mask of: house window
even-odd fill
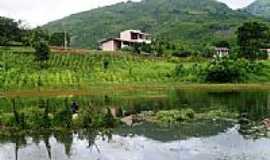
[[[135,40],[138,39],[138,34],[134,33],[131,33],[131,39]]]

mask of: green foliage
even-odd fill
[[[44,28],[48,29],[51,33],[63,31],[63,24],[65,29],[73,36],[74,40],[71,45],[75,47],[90,48],[96,48],[97,43],[100,39],[117,36],[121,31],[133,28],[148,32],[153,34],[154,38],[166,39],[169,43],[175,44],[179,42],[184,42],[193,47],[191,48],[205,46],[205,41],[210,43],[225,38],[230,40],[234,39],[234,33],[239,24],[250,19],[256,19],[248,14],[230,9],[229,7],[219,2],[211,0],[143,0],[140,2],[135,2],[129,1],[125,3],[120,3],[108,7],[104,7],[76,14],[57,21],[52,22],[44,26]],[[165,49],[169,46],[165,46],[165,48],[160,48],[158,53],[162,53],[162,49]],[[174,46],[170,46],[169,48],[174,48]]]
[[[71,128],[73,124],[72,121],[72,114],[71,110],[68,106],[64,106],[62,109],[55,113],[53,121],[53,125],[56,126],[68,128]]]
[[[222,118],[237,118],[240,116],[238,115],[240,114],[231,112],[220,110],[222,109],[217,109],[219,110],[212,110],[207,113],[207,118],[215,119]]]
[[[189,57],[193,54],[191,52],[187,51],[177,51],[179,52],[175,52],[171,55],[173,56],[178,57]]]
[[[242,59],[237,59],[229,57],[224,57],[222,58],[218,58],[211,61],[203,71],[202,74],[204,78],[203,79],[207,82],[230,83],[228,82],[242,82],[248,80],[249,74],[258,74],[262,73],[263,65],[262,63],[259,63],[251,61],[252,62]]]
[[[245,67],[244,65],[246,64],[245,61],[241,60],[236,60],[228,58],[217,58],[210,62],[206,68],[205,73],[206,71],[206,75],[205,80],[209,82],[219,82],[223,83],[234,82],[238,82],[242,80],[245,76],[245,71],[243,67]]]
[[[38,41],[37,43],[36,41],[34,48],[35,48],[35,52],[36,60],[39,61],[46,61],[50,58],[49,57],[50,50],[48,45],[47,42],[43,41]]]
[[[270,43],[270,31],[269,27],[265,24],[256,22],[246,22],[248,23],[244,23],[240,28],[239,26],[237,33],[237,37],[238,45],[240,46],[240,50],[241,56],[253,60],[258,58],[260,56],[258,55],[261,51],[261,49],[264,49],[269,47]]]
[[[215,47],[220,47],[231,48],[229,42],[224,40],[216,42],[214,44]]]
[[[269,57],[269,53],[268,55],[267,51],[261,50],[257,53],[257,58],[260,60],[267,60]]]
[[[4,126],[15,127],[16,125],[16,121],[14,115],[11,113],[4,113],[6,114],[2,113],[0,116],[0,126]]]
[[[49,40],[49,33],[41,28],[39,27],[31,31],[31,34],[30,43],[32,47],[36,47],[34,46],[38,44],[35,43],[44,42],[48,42]]]
[[[199,57],[178,58],[176,57],[147,57],[139,55],[120,53],[107,54],[107,53],[90,51],[84,54],[65,54],[53,53],[49,54],[49,59],[43,63],[45,67],[41,70],[37,66],[35,51],[31,48],[12,48],[2,50],[0,47],[0,90],[16,90],[33,89],[37,88],[42,89],[86,89],[92,86],[100,85],[119,84],[127,85],[132,84],[159,84],[170,83],[193,82],[205,82],[205,69],[209,60]],[[261,62],[263,66],[261,70],[256,69],[262,67],[254,67],[258,72],[247,72],[248,79],[243,76],[244,82],[268,82],[270,78],[269,71],[269,60]],[[243,65],[244,69],[251,65],[253,63],[247,63],[247,65]],[[109,62],[108,66],[104,65],[105,60]],[[69,53],[73,53],[71,49]]]
[[[202,52],[201,56],[207,58],[213,58],[216,53],[215,47],[214,46],[210,46],[209,45],[205,46]]]
[[[70,37],[69,33],[63,32],[56,32],[54,33],[50,36],[49,45],[54,46],[64,47],[65,46],[65,42],[67,46],[70,47]]]
[[[253,15],[258,16],[264,17],[268,19],[270,19],[270,1],[268,0],[257,0],[255,1],[247,7],[243,9],[243,11],[247,12]]]
[[[80,111],[77,118],[74,121],[74,125],[79,128],[108,128],[113,127],[114,121],[115,121],[111,114],[110,110],[108,111],[103,111],[102,107],[101,109],[96,108],[91,105],[89,106],[83,110],[80,110]]]
[[[161,111],[157,112],[155,116],[160,122],[172,124],[174,123],[181,122],[189,120],[192,120],[195,116],[195,112],[191,109],[184,109],[180,110],[175,110]]]
[[[0,16],[0,45],[8,45],[8,43],[12,41],[16,41],[20,39],[20,35],[21,33],[19,27],[19,23],[14,21],[14,20],[9,18],[3,17]]]

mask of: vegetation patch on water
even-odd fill
[[[208,112],[200,113],[197,112],[197,113],[192,109],[182,109],[178,110],[165,110],[159,111],[151,118],[154,122],[158,123],[167,124],[178,124],[183,122],[187,122],[192,120],[205,119],[225,119],[229,120],[237,119],[239,115],[236,113],[231,113],[226,111],[218,110],[212,110]]]
[[[162,125],[180,125],[184,123],[189,122],[200,120],[211,120],[215,121],[219,119],[220,120],[226,120],[234,122],[236,122],[239,116],[239,114],[238,113],[234,113],[220,109],[214,109],[207,112],[195,112],[193,109],[189,108],[185,108],[181,109],[161,110],[155,112],[151,111],[145,111],[138,113],[132,115],[127,117],[122,118],[121,121],[128,125],[132,126],[138,124],[142,122],[147,122],[154,123]],[[178,108],[180,107],[175,107]]]

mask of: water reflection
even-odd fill
[[[195,123],[191,126],[187,125],[182,128],[164,128],[156,126],[152,124],[146,124],[128,129],[121,128],[115,129],[113,133],[100,135],[95,132],[88,130],[82,130],[78,132],[50,133],[45,133],[24,135],[13,137],[1,137],[0,148],[0,159],[7,160],[59,160],[87,160],[91,159],[108,160],[123,159],[146,160],[150,159],[161,160],[177,160],[181,159],[188,160],[217,160],[215,159],[236,160],[242,159],[255,160],[268,159],[270,155],[269,151],[270,143],[270,139],[260,139],[254,140],[246,139],[238,133],[239,125],[223,121],[217,121],[216,126],[204,127],[214,123],[206,122]]]
[[[201,120],[194,121],[176,126],[165,127],[149,123],[144,123],[131,128],[124,126],[115,128],[113,132],[105,131],[101,133],[95,130],[85,129],[61,132],[51,131],[39,133],[33,133],[21,135],[0,136],[0,160],[34,160],[38,159],[43,160],[79,160],[97,159],[102,160],[125,159],[146,160],[150,159],[161,160],[173,159],[194,160],[200,159],[203,160],[219,159],[230,160],[247,159],[254,160],[269,159],[269,153],[270,141],[267,137],[269,136],[269,131],[265,128],[261,128],[263,119],[270,118],[270,100],[268,92],[236,92],[218,93],[196,92],[189,92],[178,90],[172,90],[161,94],[162,96],[157,95],[153,96],[139,96],[135,95],[115,96],[108,95],[100,96],[64,97],[56,97],[6,98],[0,98],[0,125],[3,116],[13,116],[26,110],[30,110],[42,109],[42,117],[46,119],[46,116],[57,115],[60,121],[52,121],[51,125],[62,125],[62,119],[65,112],[73,101],[77,102],[82,110],[87,110],[90,104],[100,109],[114,108],[123,115],[127,115],[144,111],[154,111],[181,108],[191,108],[198,113],[209,112],[217,109],[231,113],[237,113],[241,116],[233,121],[215,119]],[[65,120],[65,125],[70,125]]]

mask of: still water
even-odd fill
[[[149,123],[143,123],[133,127],[119,126],[113,129],[110,133],[101,135],[93,130],[86,130],[63,133],[50,132],[46,133],[35,133],[22,135],[18,136],[0,137],[0,160],[108,160],[270,160],[270,137],[269,132],[261,134],[255,131],[250,131],[250,128],[239,123],[239,119],[230,120],[224,119],[207,119],[203,120],[196,120],[176,126],[165,126]],[[19,109],[38,106],[41,101],[48,101],[50,106],[50,110],[55,110],[69,104],[75,100],[79,103],[81,108],[90,103],[98,107],[120,107],[131,113],[138,113],[144,111],[155,111],[167,109],[184,108],[191,108],[197,112],[209,112],[213,110],[221,110],[233,113],[246,114],[248,118],[252,121],[255,127],[263,120],[270,117],[270,94],[267,92],[225,92],[227,93],[190,92],[179,90],[171,90],[173,91],[159,92],[152,95],[141,96],[130,94],[119,96],[108,95],[100,96],[64,97],[20,97],[16,98],[16,103]],[[1,109],[0,113],[9,112],[11,102],[10,98],[0,98]]]

